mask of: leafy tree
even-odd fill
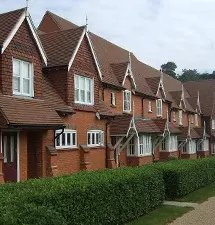
[[[181,82],[185,82],[198,80],[202,79],[200,77],[200,75],[196,69],[184,69],[183,68],[182,73],[178,78]]]
[[[164,73],[165,73],[173,77],[173,78],[177,78],[175,70],[177,69],[177,67],[175,63],[170,61],[166,63],[161,65],[161,67]]]

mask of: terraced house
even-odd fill
[[[209,155],[210,147],[209,142],[211,133],[206,124],[208,119],[203,115],[201,91],[197,90],[190,91],[187,84],[183,85],[178,81],[159,71],[141,62],[130,52],[88,31],[87,26],[78,26],[50,12],[46,12],[38,28],[35,28],[27,8],[23,8],[12,12],[0,14],[0,44],[1,48],[0,61],[0,107],[1,149],[0,168],[1,182],[14,182],[29,179],[77,172],[81,170],[95,170],[105,168],[113,168],[119,166],[136,166],[160,160],[166,160],[170,157],[185,158],[205,157]]]

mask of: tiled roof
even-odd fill
[[[194,128],[197,133],[198,133],[200,137],[203,137],[204,135],[204,128],[203,127],[201,128]],[[209,134],[205,133],[205,136],[209,138],[211,136]]]
[[[167,120],[165,119],[154,119],[154,122],[159,129],[161,133],[163,133],[165,129],[166,123]],[[181,132],[173,123],[169,122],[169,129],[170,133],[177,134],[181,133]]]
[[[10,33],[13,29],[15,25],[18,21],[22,14],[24,13],[25,9],[26,8],[21,8],[23,9],[20,9],[13,11],[1,14],[0,15],[0,45],[1,47],[3,43],[7,38]]]
[[[184,84],[185,87],[192,97],[196,97],[197,99],[198,94],[198,90],[200,94],[200,102],[202,113],[206,116],[211,116],[211,115],[215,116],[215,107],[214,109],[215,101],[215,80],[206,80],[202,81],[194,81],[188,82]]]
[[[30,99],[26,99],[10,96],[5,96],[1,94],[0,95],[0,108],[3,114],[10,125],[59,125],[63,125],[63,122],[56,112],[51,108],[49,107],[45,101],[41,100]]]
[[[178,138],[179,140],[183,140],[187,138],[188,138],[188,127],[183,127],[179,128],[181,131],[181,133]],[[190,130],[190,137],[193,139],[200,139],[203,137],[199,135],[197,131],[193,128]]]
[[[114,74],[117,78],[120,84],[124,83],[123,82],[123,80],[125,76],[128,65],[128,62],[123,62],[121,63],[112,63],[111,66],[112,69]]]
[[[135,119],[135,123],[137,131],[141,133],[161,133],[161,132],[158,126],[156,126],[155,121],[154,121],[150,119]]]
[[[128,114],[129,115],[122,115],[116,116],[110,125],[110,135],[126,135],[128,131],[131,119],[132,119],[132,115]]]
[[[107,106],[104,102],[105,101],[100,101],[98,105],[95,106],[95,107],[97,111],[97,113],[98,111],[100,115],[105,116],[114,116],[114,114],[110,107]]]
[[[146,81],[150,87],[153,93],[156,95],[157,93],[160,80],[160,77],[149,77],[151,78],[146,78]]]
[[[86,27],[79,27],[77,28],[68,30],[58,31],[46,34],[39,35],[45,50],[48,57],[48,67],[67,65],[68,65],[73,53],[75,50],[83,32],[85,28]]]

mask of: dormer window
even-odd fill
[[[74,76],[75,84],[75,103],[89,105],[93,105],[94,103],[94,93],[93,95],[94,86],[93,79],[91,79],[87,77],[76,75]]]
[[[126,112],[130,113],[131,111],[131,91],[127,90],[126,89],[123,93],[124,102],[123,107],[123,111]]]
[[[33,64],[28,62],[16,59],[13,59],[13,94],[16,95],[21,95],[31,97],[33,97],[34,94],[33,89]]]

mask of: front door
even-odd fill
[[[17,182],[17,133],[15,132],[3,132],[2,135],[2,151],[4,159],[3,167],[3,171],[4,177],[5,182]]]

